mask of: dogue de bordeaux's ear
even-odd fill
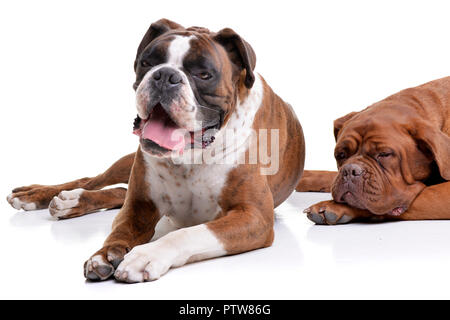
[[[184,29],[181,25],[167,19],[161,19],[153,23],[152,23],[141,41],[137,50],[136,58],[134,64],[134,69],[136,72],[137,65],[137,61],[139,57],[142,52],[154,39],[163,34],[171,30],[176,29]]]
[[[440,173],[442,178],[446,180],[450,181],[450,137],[443,132],[438,128],[422,120],[415,123],[417,124],[411,130],[410,128],[410,132],[413,137],[418,143],[419,147],[421,148],[425,147],[432,155],[439,168]]]
[[[253,48],[234,31],[229,28],[225,28],[220,31],[214,36],[214,40],[221,44],[225,49],[229,56],[231,61],[242,70],[244,69],[246,70],[245,85],[249,90],[253,85],[255,80],[254,71],[256,63],[256,56]]]
[[[345,116],[338,119],[334,121],[334,134],[336,142],[340,131],[343,127],[345,123],[351,119],[357,114],[360,112],[351,112]]]

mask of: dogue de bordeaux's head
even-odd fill
[[[136,76],[135,88],[138,114],[134,126],[134,133],[140,137],[141,149],[145,152],[158,157],[165,157],[173,152],[193,148],[206,148],[214,142],[216,132],[221,129],[235,108],[238,97],[244,97],[255,81],[254,70],[257,57],[250,45],[231,29],[224,29],[216,33],[200,27],[185,28],[169,20],[163,19],[152,24],[139,45],[134,65]]]
[[[427,184],[450,179],[450,137],[427,121],[403,106],[385,102],[377,106],[373,106],[359,113],[355,112],[339,119],[334,122],[334,131],[337,143],[335,149],[335,156],[339,169],[339,173],[332,187],[332,194],[335,201],[372,212],[373,214],[398,216],[405,212],[412,202],[424,188]]]

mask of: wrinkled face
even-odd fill
[[[342,130],[338,137],[335,152],[335,156],[339,169],[339,173],[332,187],[332,194],[335,201],[359,208],[368,210],[374,214],[398,216],[405,212],[412,202],[423,189],[425,185],[421,182],[430,176],[432,159],[401,126],[384,119],[371,119],[367,121],[356,119],[351,121]]]
[[[225,117],[233,107],[236,98],[233,74],[233,67],[223,47],[210,38],[209,34],[184,31],[173,31],[164,34],[152,41],[138,57],[136,63],[136,81],[134,85],[136,92],[137,111],[138,115],[134,125],[134,133],[139,136],[142,150],[154,156],[166,157],[175,151],[181,153],[188,148],[206,148],[213,143],[217,132],[223,126]]]

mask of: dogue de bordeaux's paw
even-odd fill
[[[125,247],[121,245],[113,245],[101,249],[89,259],[85,262],[84,267],[84,274],[87,279],[93,281],[103,281],[109,279],[113,275],[115,270],[121,262],[126,254],[129,250]]]
[[[56,196],[52,199],[49,205],[49,211],[52,216],[60,219],[64,219],[71,218],[79,216],[86,214],[89,210],[83,203],[81,196],[85,191],[84,189],[80,188],[69,191],[62,191]]]
[[[52,198],[58,193],[58,189],[52,186],[46,186],[34,184],[29,186],[16,188],[12,190],[12,193],[7,196],[7,200],[9,204],[13,207],[18,210],[22,209],[26,211],[36,210],[43,209],[47,208]]]
[[[320,202],[304,210],[304,213],[306,213],[308,218],[316,224],[323,225],[328,225],[345,224],[353,221],[358,218],[368,217],[368,215],[365,211],[358,209],[347,206],[349,205],[337,203],[331,200],[332,201],[326,201]]]

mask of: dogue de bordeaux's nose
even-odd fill
[[[356,164],[346,164],[341,168],[343,175],[344,179],[348,180],[352,180],[352,181],[360,178],[363,173],[364,170],[358,165]]]
[[[160,88],[165,87],[173,87],[178,85],[182,82],[182,78],[178,71],[175,70],[171,68],[165,67],[162,68],[154,72],[152,76],[152,80],[155,81]]]

